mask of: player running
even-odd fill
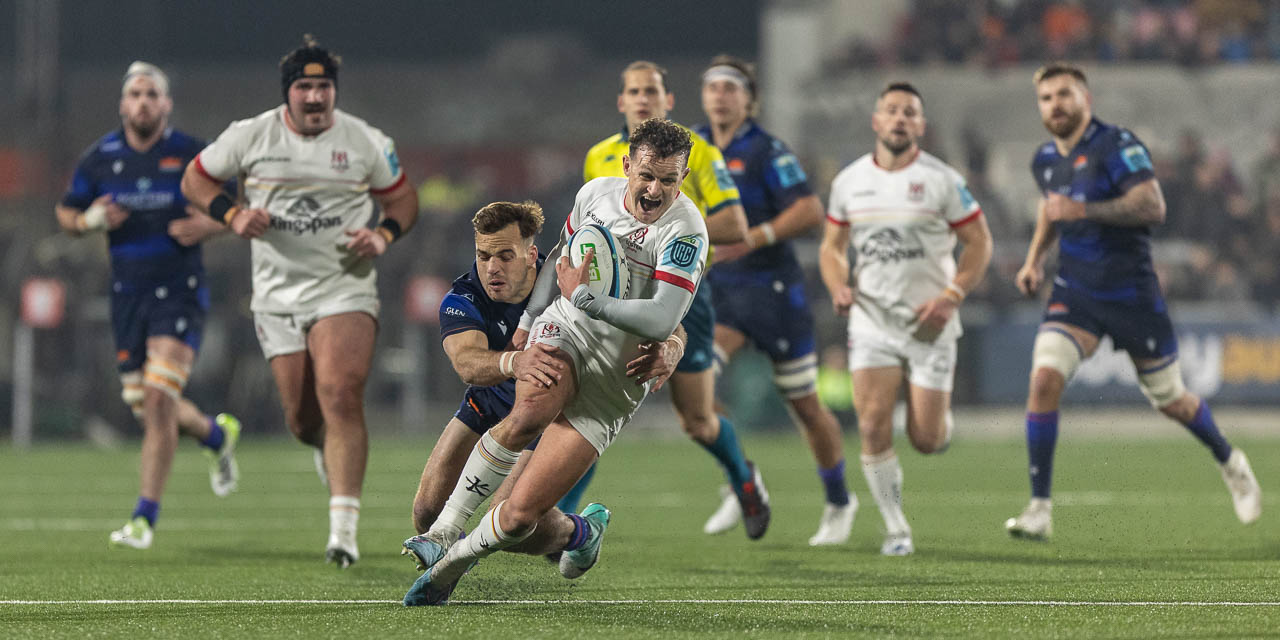
[[[594,502],[577,518],[559,514],[552,508],[583,475],[629,422],[653,383],[639,384],[626,362],[643,343],[665,341],[681,322],[702,276],[709,244],[700,212],[680,191],[691,147],[688,130],[656,117],[635,128],[624,164],[625,178],[600,178],[587,183],[579,192],[563,233],[561,245],[583,224],[601,224],[617,237],[632,267],[629,299],[624,300],[591,294],[586,285],[591,254],[575,269],[565,257],[539,277],[516,338],[528,331],[530,349],[545,344],[571,373],[550,388],[517,379],[515,405],[510,415],[481,438],[462,471],[470,486],[458,485],[436,524],[416,550],[427,569],[405,596],[405,605],[444,604],[463,573],[478,560],[502,549],[537,554],[565,548],[559,571],[567,578],[580,576],[596,563],[611,512]],[[464,539],[458,540],[461,524],[508,474],[520,450],[541,433],[541,438],[522,475],[514,482],[509,499],[497,503]]]
[[[251,119],[235,122],[191,163],[182,179],[183,192],[242,237],[251,239],[254,293],[251,306],[259,339],[276,381],[289,430],[301,441],[322,450],[330,494],[330,531],[325,557],[344,568],[359,559],[356,534],[368,444],[363,408],[364,385],[371,366],[379,307],[374,260],[417,220],[417,196],[406,180],[391,140],[369,124],[335,108],[339,60],[307,35],[305,44],[280,60],[284,104]],[[247,206],[239,206],[222,189],[223,182],[243,172]],[[374,229],[373,217],[380,208],[384,216]]]
[[[890,84],[880,93],[871,121],[876,137],[875,149],[841,171],[832,182],[828,217],[820,252],[820,269],[837,314],[849,316],[849,366],[861,440],[861,463],[868,485],[884,520],[886,535],[880,553],[894,557],[914,553],[913,535],[902,509],[903,470],[892,447],[892,414],[904,377],[907,383],[907,436],[920,453],[940,453],[949,445],[953,428],[950,405],[956,359],[956,343],[962,332],[957,310],[967,293],[981,282],[992,254],[992,239],[982,211],[955,170],[918,147],[925,130],[922,97],[913,85],[902,82]],[[852,281],[847,250],[851,242],[855,250]],[[957,238],[963,246],[957,259],[953,256]]]
[[[769,498],[757,468],[744,455],[732,424],[726,417],[717,415],[714,400],[714,332],[715,320],[710,283],[703,281],[682,323],[688,335],[689,344],[672,380],[671,396],[683,430],[711,453],[724,470],[732,488],[731,499],[738,503],[748,537],[754,540],[764,535],[770,518]],[[623,158],[629,153],[630,131],[649,118],[665,118],[668,111],[674,107],[674,94],[666,91],[666,69],[647,61],[635,61],[622,71],[617,107],[624,116],[624,130],[594,145],[588,152],[584,164],[584,183],[605,176],[619,177],[623,175]],[[710,239],[714,243],[733,243],[743,240],[747,225],[737,190],[718,149],[690,131],[693,146],[687,161],[690,175],[680,188],[703,214]],[[560,505],[562,510],[572,512],[591,477],[589,473]]]
[[[1237,518],[1248,525],[1261,514],[1261,491],[1244,453],[1229,444],[1219,430],[1205,401],[1185,389],[1180,372],[1176,339],[1150,256],[1151,229],[1165,220],[1165,202],[1146,147],[1131,131],[1097,120],[1091,113],[1092,98],[1083,72],[1075,66],[1054,63],[1041,68],[1033,76],[1040,116],[1052,139],[1035,151],[1031,171],[1043,195],[1038,206],[1037,223],[1024,264],[1015,277],[1017,286],[1026,296],[1034,295],[1044,280],[1044,263],[1056,236],[1059,240],[1059,267],[1034,347],[1027,405],[1026,430],[1032,498],[1023,513],[1005,523],[1012,536],[1043,540],[1052,534],[1050,485],[1062,392],[1081,362],[1093,354],[1102,336],[1110,335],[1116,347],[1127,351],[1136,369],[1140,388],[1155,409],[1182,424],[1211,451],[1231,494]]]
[[[744,242],[716,247],[715,266],[707,275],[714,301],[716,358],[723,365],[749,342],[773,360],[775,386],[783,396],[806,437],[818,467],[817,472],[825,492],[825,504],[817,532],[809,540],[810,545],[840,544],[848,539],[858,502],[849,492],[845,478],[842,431],[834,415],[818,400],[814,328],[802,271],[789,240],[823,224],[822,202],[813,194],[799,161],[786,145],[761,128],[753,119],[758,109],[755,66],[733,56],[717,56],[702,76],[702,105],[710,123],[695,130],[702,137],[713,142],[722,153],[739,191],[750,227]],[[708,533],[720,533],[736,525],[741,513],[738,500],[726,489],[724,502],[703,528]]]
[[[99,139],[81,158],[66,194],[55,210],[59,226],[69,234],[106,233],[111,261],[111,316],[124,401],[144,427],[138,501],[128,523],[108,536],[112,546],[150,548],[164,490],[181,433],[198,439],[210,459],[210,484],[216,496],[225,497],[236,489],[239,474],[233,453],[242,427],[233,416],[223,413],[211,418],[182,395],[199,346],[209,302],[199,243],[222,229],[220,225],[189,207],[179,188],[182,169],[204,146],[204,142],[169,127],[168,120],[172,107],[167,76],[155,65],[139,61],[130,64],[123,79],[119,111],[123,127]]]

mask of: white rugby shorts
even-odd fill
[[[316,310],[294,313],[253,312],[255,329],[265,358],[269,361],[276,356],[305,351],[307,347],[307,334],[313,325],[322,318],[353,312],[363,312],[377,320],[381,302],[375,297],[362,296],[336,300],[322,304]]]
[[[904,333],[868,330],[849,333],[849,370],[888,367],[898,367],[904,370],[910,384],[917,387],[946,392],[952,392],[957,352],[957,339],[940,339],[931,343],[921,342]]]

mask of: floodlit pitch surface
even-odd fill
[[[763,470],[774,504],[772,528],[758,543],[746,540],[740,529],[712,538],[699,530],[717,502],[718,473],[706,452],[679,438],[623,437],[604,459],[588,498],[606,503],[614,512],[600,564],[579,581],[567,582],[543,559],[499,553],[465,576],[448,607],[404,609],[398,601],[417,574],[398,551],[409,530],[409,505],[432,438],[374,441],[361,521],[361,562],[346,572],[322,563],[327,526],[326,495],[312,469],[311,452],[289,441],[245,438],[239,456],[243,477],[239,493],[221,501],[208,490],[204,461],[190,441],[183,441],[151,551],[108,549],[107,533],[125,521],[136,492],[136,449],[108,452],[48,443],[26,454],[0,447],[0,636],[18,637],[688,637],[900,635],[915,636],[1153,637],[1265,636],[1280,627],[1280,438],[1241,440],[1265,489],[1262,521],[1246,528],[1236,521],[1218,471],[1203,448],[1188,436],[1147,440],[1074,435],[1064,422],[1057,466],[1054,540],[1048,544],[1010,540],[1002,523],[1021,509],[1027,498],[1024,445],[1018,438],[959,438],[944,456],[925,457],[899,447],[906,476],[906,512],[915,532],[916,554],[906,558],[880,557],[881,520],[857,465],[857,440],[849,438],[850,480],[862,501],[851,540],[841,547],[807,548],[821,508],[818,480],[801,439],[790,433],[750,436],[744,442]],[[1153,430],[1177,429],[1152,419]]]

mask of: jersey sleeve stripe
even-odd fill
[[[206,170],[201,161],[201,156],[198,154],[193,161],[194,166],[199,173],[210,181],[220,184],[226,181],[212,175]]]
[[[685,289],[691,293],[695,293],[696,285],[691,281],[678,275],[662,271],[655,271],[654,275],[654,279],[660,281],[670,283]]]
[[[370,193],[374,195],[384,195],[396,189],[401,185],[406,182],[407,177],[405,173],[402,172],[398,180],[397,180],[390,186],[380,189],[370,188]]]
[[[840,220],[835,218],[829,214],[827,216],[827,221],[833,224],[841,226],[850,226],[850,221]]]
[[[984,212],[979,208],[978,210],[971,214],[960,220],[948,223],[951,229],[955,229],[965,225],[977,219]]]
[[[571,221],[571,217],[566,219],[565,227],[567,232],[569,236],[572,236],[575,232],[572,225]]]

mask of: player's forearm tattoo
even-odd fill
[[[1132,188],[1119,198],[1086,204],[1086,217],[1095,221],[1118,226],[1147,226],[1163,222],[1165,210],[1164,202],[1158,187],[1153,184],[1143,183]]]

